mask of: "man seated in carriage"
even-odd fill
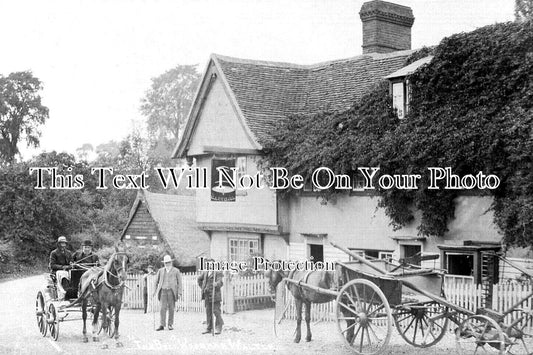
[[[70,276],[68,270],[72,269],[71,263],[72,259],[72,256],[70,252],[67,248],[68,243],[66,237],[60,236],[57,241],[57,248],[53,250],[50,254],[50,258],[49,267],[51,271],[53,278],[56,278],[58,294],[57,293],[58,299],[64,299],[66,292],[69,288],[70,285],[69,280]]]
[[[99,265],[99,257],[93,253],[92,248],[92,240],[85,240],[82,245],[82,249],[74,253],[73,258],[73,262],[80,265],[88,268]]]

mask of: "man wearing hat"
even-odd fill
[[[99,260],[98,256],[92,252],[92,240],[84,240],[81,250],[74,253],[73,258],[73,262],[80,264],[83,264],[90,267],[93,266],[98,266]]]
[[[207,329],[202,333],[205,334],[213,332],[213,314],[215,317],[215,334],[220,334],[224,323],[221,314],[221,288],[223,284],[223,275],[221,271],[205,270],[198,278],[198,284],[201,288],[202,298],[205,302],[206,311]],[[208,258],[205,262],[214,262],[214,259]]]
[[[67,248],[67,240],[65,236],[60,236],[57,241],[58,247],[50,253],[49,263],[49,267],[53,275],[55,273],[56,278],[58,287],[58,298],[63,299],[69,286],[69,275],[68,271],[73,267],[70,264],[72,260],[72,256],[70,252]]]
[[[158,270],[156,277],[156,293],[161,304],[160,309],[160,325],[155,331],[162,331],[167,323],[169,330],[173,330],[174,313],[175,307],[175,302],[182,294],[182,283],[180,271],[172,265],[172,259],[169,255],[165,255],[163,260],[164,266]],[[166,314],[168,310],[168,323],[166,321]]]

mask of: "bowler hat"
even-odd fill
[[[165,255],[163,259],[163,263],[172,262],[172,259],[170,255]]]
[[[57,241],[57,243],[68,243],[66,237],[62,236],[60,236]]]
[[[93,244],[92,246],[92,241],[90,240],[84,240],[82,245],[85,246],[91,246],[92,248]]]

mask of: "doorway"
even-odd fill
[[[314,262],[323,262],[324,260],[324,250],[323,245],[315,244],[308,244],[309,252],[309,259],[310,259]]]

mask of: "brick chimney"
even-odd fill
[[[372,53],[386,53],[401,50],[406,50],[411,49],[411,30],[414,20],[414,16],[410,7],[400,5],[380,0],[374,0],[363,3],[360,12],[360,17],[363,24],[363,54]]]

